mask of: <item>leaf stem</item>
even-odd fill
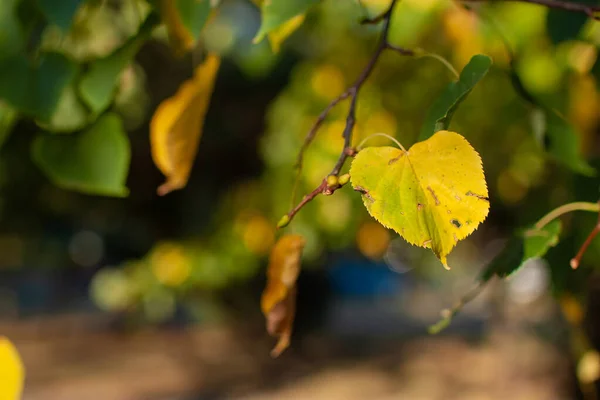
[[[442,63],[448,70],[452,72],[456,79],[459,79],[460,76],[458,72],[452,65],[450,62],[440,55],[433,53],[426,52],[418,56],[421,58],[423,58],[427,57],[435,59]]]
[[[430,334],[437,334],[443,330],[448,327],[455,315],[459,313],[463,308],[467,304],[477,297],[483,290],[486,286],[489,280],[481,280],[473,287],[456,302],[452,308],[442,310],[442,318],[436,323],[432,325],[427,329]]]
[[[359,151],[361,150],[363,145],[370,139],[374,138],[375,137],[384,137],[394,142],[402,151],[406,152],[406,150],[403,146],[398,140],[391,136],[385,133],[375,133],[368,136],[362,140],[358,146],[356,146],[356,150]]]
[[[539,230],[555,219],[567,213],[574,211],[581,211],[600,212],[600,203],[582,202],[573,202],[561,206],[551,211],[543,217],[535,224],[535,228]]]

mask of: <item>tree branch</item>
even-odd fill
[[[356,151],[352,146],[352,136],[356,120],[356,110],[358,95],[364,84],[370,76],[382,53],[386,50],[392,50],[403,55],[415,55],[414,51],[402,48],[389,43],[388,39],[391,17],[398,0],[392,0],[387,10],[369,23],[383,22],[381,37],[377,47],[370,60],[352,86],[328,104],[318,117],[306,137],[298,155],[296,166],[302,168],[304,153],[314,138],[331,110],[343,100],[350,98],[350,105],[343,132],[344,144],[338,160],[331,171],[318,187],[304,197],[300,203],[288,212],[285,226],[291,221],[298,211],[319,194],[330,195],[342,186],[337,179],[347,159],[355,155]]]
[[[597,6],[574,2],[570,2],[561,0],[458,0],[466,3],[470,2],[472,3],[476,2],[481,3],[490,3],[513,2],[526,3],[543,6],[556,9],[573,12],[580,12],[584,13],[590,17],[595,19],[599,19],[594,14],[600,11],[600,6]]]

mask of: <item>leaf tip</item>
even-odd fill
[[[290,343],[290,334],[288,333],[284,333],[279,337],[278,341],[273,349],[271,350],[270,354],[272,358],[276,358],[278,357],[289,347]]]
[[[184,185],[168,180],[157,188],[157,194],[162,197],[170,193],[175,190],[178,190],[184,187]]]
[[[445,269],[449,271],[452,268],[448,265],[447,261],[447,257],[444,255],[440,255],[439,258],[444,268]]]

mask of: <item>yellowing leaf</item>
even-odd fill
[[[283,23],[283,24],[268,34],[268,39],[272,49],[274,53],[278,53],[280,51],[281,45],[284,41],[302,25],[305,19],[305,14],[300,14]]]
[[[305,19],[305,14],[303,13],[293,17],[272,30],[267,36],[272,50],[274,53],[278,53],[280,51],[281,45],[284,41],[302,25]],[[261,8],[265,0],[251,0],[257,7]]]
[[[205,62],[197,67],[193,78],[183,83],[175,95],[161,103],[154,114],[150,126],[150,136],[152,156],[156,165],[167,178],[166,182],[158,188],[158,195],[164,195],[174,190],[183,188],[187,183],[197,151],[202,131],[203,123],[209,104],[220,62],[219,57],[210,53]]]
[[[23,364],[16,348],[6,337],[0,337],[0,400],[20,400],[22,391],[25,373]]]
[[[372,147],[361,150],[353,160],[350,172],[353,188],[362,193],[363,201],[369,213],[383,225],[393,229],[413,245],[430,248],[448,269],[446,257],[458,241],[470,235],[486,217],[489,210],[488,192],[480,156],[459,133],[440,131],[427,140],[417,143],[406,152],[392,147]]]
[[[193,48],[203,28],[213,13],[211,9],[210,0],[160,0],[159,4],[161,17],[167,28],[169,39],[176,53],[180,54],[190,50]]]
[[[278,337],[278,342],[270,354],[275,358],[289,346],[295,310],[296,284],[300,269],[300,258],[306,241],[301,235],[286,235],[278,240],[271,252],[267,274],[268,282],[261,299],[261,309],[266,318],[266,324],[267,330],[271,336]]]
[[[254,43],[258,43],[266,36],[270,33],[283,26],[287,22],[307,12],[311,7],[319,2],[319,0],[254,0],[253,2],[261,7],[261,25],[259,31],[253,40]],[[295,23],[299,26],[302,21]],[[287,28],[281,28],[284,30]]]

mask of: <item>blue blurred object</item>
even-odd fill
[[[407,280],[407,276],[399,274],[393,271],[383,262],[377,262],[361,257],[355,257],[343,256],[335,260],[332,267],[328,269],[328,277],[331,282],[334,292],[342,296],[351,297],[373,297],[392,296],[396,295],[408,284]]]

